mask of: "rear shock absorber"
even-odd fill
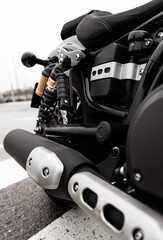
[[[53,115],[57,103],[58,101],[58,106],[60,110],[65,110],[69,109],[70,105],[69,88],[69,83],[67,75],[63,72],[67,69],[69,65],[69,60],[66,58],[62,59],[59,63],[57,63],[51,67],[50,67],[44,71],[42,73],[44,80],[45,88],[43,89],[42,100],[39,109],[39,120],[41,123],[48,122],[52,121],[54,117]]]
[[[56,64],[56,62],[53,63],[47,66],[46,67],[42,72],[42,74],[40,80],[36,89],[36,94],[41,97],[43,97],[43,95],[47,82],[51,72],[55,66]]]
[[[41,97],[42,97],[41,103],[39,107],[39,109],[38,118],[40,123],[46,122],[52,119],[54,107],[55,107],[56,97],[56,83],[50,78],[49,77],[52,70],[55,67],[56,63],[53,63],[46,67],[42,72],[41,78],[37,88],[36,90],[36,94]]]
[[[56,89],[56,82],[52,81],[49,77],[47,84],[47,86],[45,88],[42,100],[41,99],[41,103],[39,107],[39,115],[38,117],[40,122],[45,122],[49,121],[53,119],[53,115],[54,109],[56,105],[57,94]]]

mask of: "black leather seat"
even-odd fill
[[[62,29],[61,34],[62,39],[69,37],[76,34],[80,42],[87,48],[98,48],[103,46],[119,38],[130,31],[157,14],[163,11],[163,0],[153,0],[148,3],[134,9],[120,13],[116,14],[112,14],[108,12],[99,11],[95,10],[90,12],[89,13],[69,22],[64,25]]]

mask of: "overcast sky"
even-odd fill
[[[0,77],[0,93],[11,88],[18,88],[33,86],[34,83],[39,80],[43,68],[40,66],[36,66],[32,68],[25,68],[21,63],[20,59],[23,52],[28,51],[34,52],[37,57],[45,59],[48,55],[61,41],[60,32],[64,23],[90,11],[94,9],[108,11],[115,13],[130,9],[148,2],[148,0],[92,0],[88,1],[68,0],[5,0],[0,2]]]

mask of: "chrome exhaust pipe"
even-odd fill
[[[41,137],[22,130],[14,130],[7,135],[4,141],[5,150],[26,170],[31,178],[39,185],[43,188],[49,191],[52,196],[71,201],[73,200],[79,207],[92,216],[110,233],[117,238],[124,240],[162,240],[163,234],[163,217],[157,212],[113,186],[101,178],[95,165],[81,154],[73,150],[61,145]]]
[[[89,172],[81,172],[73,175],[69,181],[68,186],[68,191],[73,201],[82,209],[87,213],[93,217],[110,233],[118,239],[125,240],[155,240],[153,239],[162,240],[163,238],[163,218],[161,215],[142,203],[118,189],[100,178]]]

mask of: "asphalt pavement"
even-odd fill
[[[0,191],[0,239],[7,240],[22,240],[27,239],[31,237],[59,217],[69,209],[68,207],[64,206],[60,206],[59,204],[52,202],[41,188],[34,183],[31,179],[27,178],[27,179],[21,181],[1,190]]]

